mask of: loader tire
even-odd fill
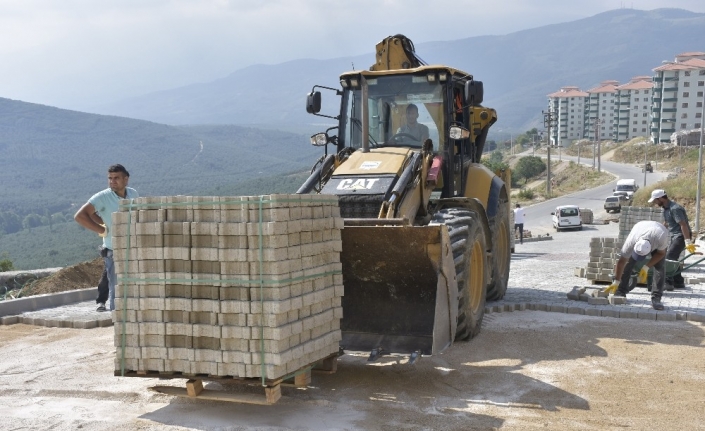
[[[489,265],[491,269],[490,280],[487,289],[487,301],[494,301],[504,298],[507,289],[510,267],[511,253],[511,249],[509,219],[509,202],[502,202],[499,206],[498,211],[494,218],[490,220],[490,228],[492,232],[492,248],[489,259]]]
[[[455,339],[464,341],[472,338],[480,332],[485,307],[488,270],[486,251],[486,242],[480,219],[474,211],[457,208],[448,208],[438,211],[433,217],[432,223],[445,224],[448,229],[452,247],[458,288],[458,313]]]

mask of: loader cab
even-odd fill
[[[443,160],[442,175],[443,180],[439,182],[439,192],[442,197],[462,196],[464,183],[463,170],[475,157],[470,138],[450,139],[449,132],[452,125],[463,125],[467,130],[471,128],[469,104],[466,97],[465,83],[468,79],[468,75],[450,68],[426,66],[409,71],[358,72],[343,74],[340,81],[343,88],[339,121],[338,150],[349,148],[364,151],[381,151],[390,147],[405,147],[420,151],[424,143],[417,133],[405,133],[410,129],[425,129],[431,142],[433,153]],[[418,116],[414,125],[407,114],[410,108],[418,110]]]

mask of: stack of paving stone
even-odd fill
[[[617,238],[611,237],[593,237],[590,242],[590,250],[589,261],[585,269],[580,268],[576,268],[575,276],[583,276],[589,280],[596,282],[611,282],[611,276],[614,272],[614,266],[619,258],[622,245],[624,241],[635,224],[640,221],[649,220],[663,222],[662,210],[659,208],[623,207],[620,216],[619,233]]]
[[[603,237],[593,237],[590,241],[590,248],[589,261],[583,275],[589,280],[600,282],[611,282],[611,275],[614,271],[614,265],[619,258],[619,254],[621,246],[617,238]]]
[[[579,210],[582,224],[593,224],[594,219],[593,218],[593,212],[591,209],[585,208],[580,208]]]
[[[258,197],[195,197],[185,196],[141,198],[131,202],[121,201],[121,210],[113,215],[113,244],[117,276],[115,323],[116,371],[151,371],[218,376],[280,378],[336,353],[339,348],[343,289],[340,260],[342,219],[339,212],[337,197],[326,195],[269,195]]]
[[[618,237],[621,245],[629,234],[634,225],[640,221],[649,220],[663,223],[664,221],[662,208],[656,207],[634,207],[628,206],[622,208],[620,216]]]

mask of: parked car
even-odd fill
[[[558,231],[565,229],[573,229],[582,230],[582,220],[581,220],[579,207],[575,205],[565,205],[561,206],[558,206],[555,211],[551,213],[552,217],[553,227]]]
[[[604,206],[604,208],[607,213],[609,213],[612,211],[617,212],[621,212],[622,200],[619,196],[610,196],[605,199]]]

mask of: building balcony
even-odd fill
[[[665,76],[664,81],[679,81],[679,77],[666,77]]]
[[[676,131],[675,128],[670,129],[666,129],[662,128],[661,131],[662,135],[664,133],[674,133]]]
[[[663,108],[662,112],[676,112],[677,110],[677,108]]]
[[[665,98],[661,101],[665,103],[668,102],[677,102],[677,97],[672,97],[668,98]]]
[[[678,91],[678,87],[667,87],[662,90],[665,92],[676,92]]]

